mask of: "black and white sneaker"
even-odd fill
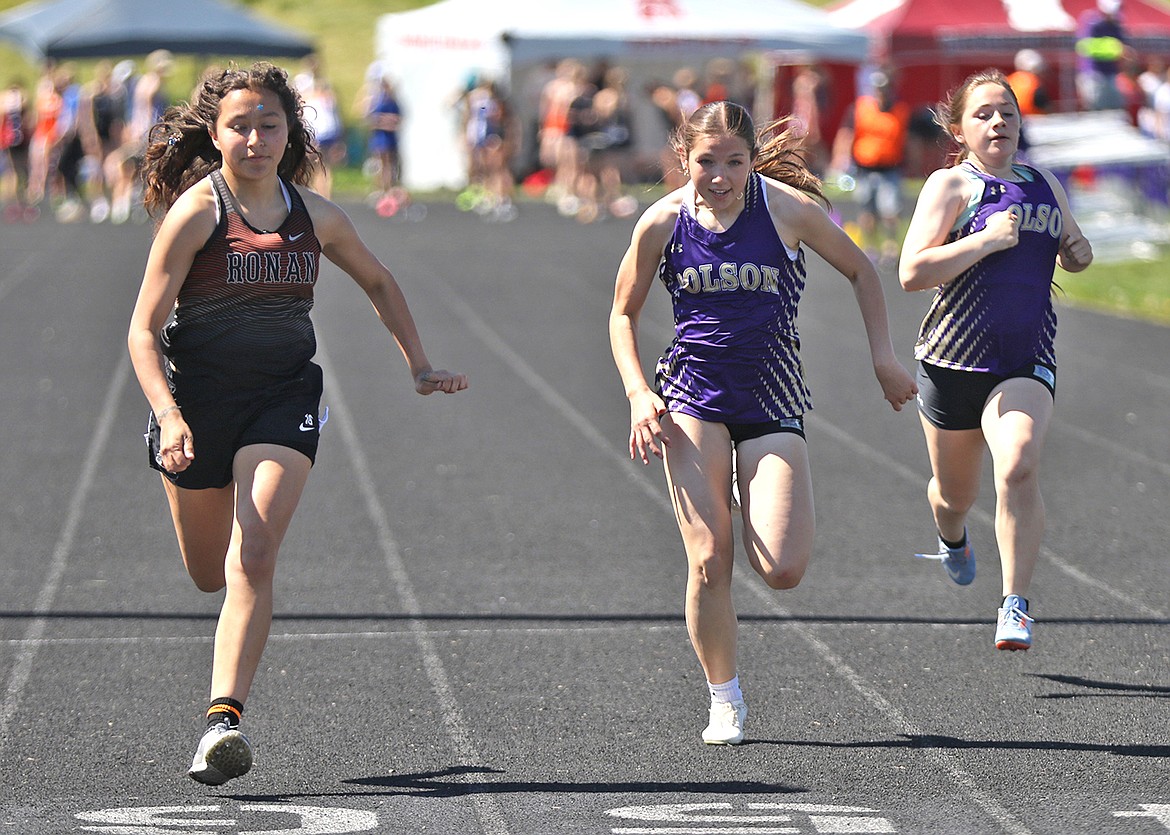
[[[254,760],[250,743],[244,734],[225,723],[218,723],[208,727],[201,738],[188,773],[191,778],[203,784],[217,786],[248,773]]]

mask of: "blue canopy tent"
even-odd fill
[[[212,56],[303,57],[314,51],[313,42],[294,30],[265,21],[232,4],[213,0],[38,0],[0,14],[0,39],[11,42],[32,60],[113,57],[143,54],[162,48],[174,53]]]

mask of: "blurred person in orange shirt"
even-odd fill
[[[898,257],[902,203],[902,168],[905,158],[912,110],[908,104],[898,99],[891,76],[881,71],[874,71],[868,78],[870,89],[859,96],[847,112],[834,140],[831,169],[837,174],[852,170],[855,181],[854,199],[859,207],[857,221],[861,236],[860,244],[872,260],[892,264]]]
[[[1051,106],[1051,99],[1047,92],[1043,78],[1045,63],[1043,57],[1034,49],[1023,49],[1016,53],[1014,61],[1015,71],[1007,76],[1007,80],[1018,101],[1022,116],[1036,115],[1048,112]]]

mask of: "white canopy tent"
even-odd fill
[[[642,85],[653,79],[667,81],[675,69],[685,65],[701,71],[704,63],[715,58],[741,59],[748,54],[787,52],[796,60],[864,61],[868,47],[868,35],[831,23],[827,14],[798,0],[553,0],[503,0],[489,4],[478,0],[446,0],[419,10],[382,16],[376,28],[376,53],[382,71],[394,81],[404,113],[400,137],[406,185],[414,189],[459,188],[467,181],[455,102],[471,78],[487,76],[503,82],[521,119],[527,124],[535,114],[540,65],[566,57],[620,64],[629,70],[631,98],[642,99]],[[661,144],[661,125],[647,101],[636,109],[634,127],[635,145],[645,147]]]

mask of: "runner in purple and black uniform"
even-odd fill
[[[1056,317],[1051,298],[1055,265],[1076,273],[1092,262],[1092,251],[1070,211],[1065,190],[1049,172],[1015,163],[1020,133],[1020,108],[1004,75],[990,69],[967,78],[939,107],[936,119],[960,147],[953,166],[936,171],[926,180],[903,244],[899,277],[905,290],[937,289],[916,343],[920,414],[933,469],[927,492],[938,533],[938,552],[919,556],[939,560],[955,583],[970,584],[975,577],[975,557],[966,529],[966,518],[978,495],[984,447],[992,453],[997,499],[995,526],[1002,570],[1003,603],[999,609],[995,645],[1002,650],[1027,650],[1032,641],[1027,595],[1043,537],[1045,512],[1038,481],[1039,460],[1053,409],[1056,367],[1054,345]]]
[[[715,102],[699,108],[677,131],[672,142],[690,183],[658,200],[640,217],[618,273],[610,324],[611,346],[631,407],[630,454],[648,464],[650,454],[663,458],[689,566],[685,615],[691,640],[707,680],[711,703],[703,741],[711,745],[742,743],[747,710],[737,673],[736,648],[737,623],[730,590],[733,560],[733,478],[738,488],[749,562],[772,589],[788,589],[799,584],[811,555],[815,523],[803,415],[812,405],[803,377],[795,319],[805,280],[805,244],[852,282],[865,326],[874,368],[886,400],[897,410],[915,395],[913,378],[893,355],[880,279],[868,258],[830,218],[821,203],[820,184],[796,152],[799,140],[776,124],[757,135],[749,114],[738,104]],[[676,336],[658,364],[654,389],[644,377],[638,344],[637,320],[656,276],[663,281],[673,297]]]

